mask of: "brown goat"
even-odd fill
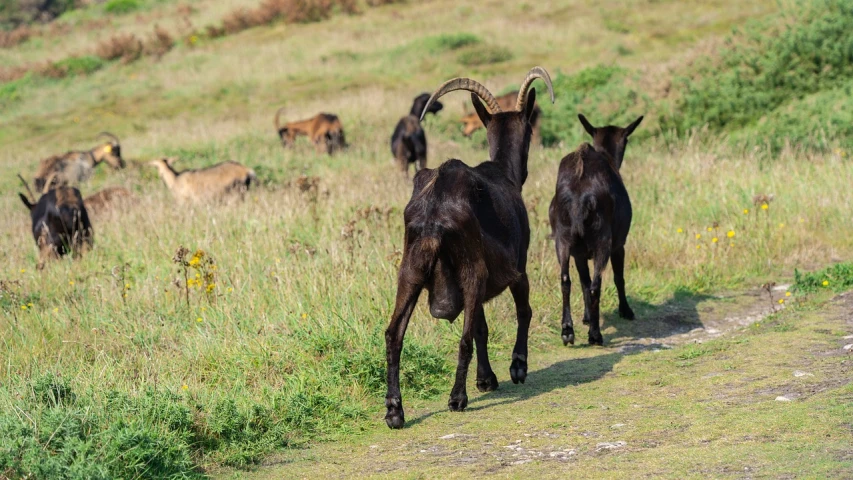
[[[91,248],[93,244],[93,230],[81,194],[76,188],[66,187],[61,187],[50,190],[39,198],[38,202],[32,201],[22,194],[18,195],[30,212],[32,225],[32,233],[39,250],[37,269],[43,269],[47,261],[71,253],[75,259],[84,251]]]
[[[483,124],[476,112],[466,113],[460,120],[463,124],[462,134],[466,137],[470,137],[474,132],[483,127]],[[541,109],[538,105],[534,105],[534,114],[531,120],[533,130],[532,141],[533,144],[538,144],[540,136],[539,134],[540,128]],[[507,110],[512,109],[515,101],[518,95],[518,91],[513,91],[504,95],[496,97],[498,104],[502,109]]]
[[[70,151],[62,155],[55,155],[41,161],[34,179],[34,184],[37,191],[45,192],[51,188],[76,184],[86,181],[92,176],[95,167],[104,161],[115,169],[125,168],[125,163],[121,155],[121,149],[119,139],[106,131],[97,135],[110,137],[110,141],[95,147],[87,151]]]
[[[254,171],[236,162],[228,161],[204,168],[178,172],[173,168],[174,158],[150,161],[149,164],[157,168],[159,175],[172,193],[180,201],[201,202],[223,200],[229,197],[236,196],[241,197],[249,188],[251,184],[258,182]]]
[[[536,78],[544,79],[553,100],[553,91],[548,73],[540,67],[534,67],[524,79],[512,111],[502,111],[494,97],[484,86],[469,78],[457,78],[444,83],[431,97],[424,108],[423,116],[433,101],[453,90],[469,90],[475,109],[486,127],[490,159],[472,168],[459,160],[448,160],[435,169],[424,168],[415,175],[412,196],[404,211],[405,233],[403,255],[398,275],[395,309],[385,334],[387,367],[386,422],[390,428],[402,428],[405,422],[399,383],[400,356],[408,323],[422,290],[428,290],[431,316],[454,321],[464,310],[464,324],[460,341],[456,377],[448,405],[452,411],[464,411],[468,400],[466,387],[467,373],[476,342],[477,364],[476,385],[481,392],[498,389],[498,381],[490,365],[487,352],[488,332],[483,304],[509,288],[515,302],[518,326],[510,373],[513,383],[524,382],[527,374],[528,332],[531,315],[526,265],[530,234],[527,211],[520,192],[526,179],[529,144],[532,132],[530,121],[534,108],[536,92],[527,90]]]
[[[315,146],[318,153],[325,152],[330,155],[347,147],[342,123],[336,115],[328,113],[320,113],[309,119],[286,123],[283,127],[280,123],[280,115],[286,107],[281,107],[275,114],[274,124],[283,146],[287,147],[293,144],[297,136],[304,135],[308,137]]]
[[[105,213],[120,204],[128,202],[134,197],[128,189],[121,187],[108,187],[86,197],[84,203],[90,216],[96,216]]]
[[[592,126],[582,114],[578,117],[586,130],[593,138],[593,145],[585,143],[562,159],[559,168],[555,194],[549,208],[549,217],[556,246],[556,252],[561,273],[562,306],[562,337],[564,344],[574,344],[575,338],[570,303],[571,282],[569,275],[569,256],[573,257],[582,287],[585,309],[583,323],[589,325],[589,344],[603,345],[603,338],[600,331],[599,308],[602,272],[611,260],[619,301],[619,316],[633,321],[635,315],[626,300],[624,278],[625,245],[632,218],[631,202],[619,172],[629,137],[642,120],[642,116],[624,128],[609,126],[598,128]],[[594,273],[591,280],[588,263],[591,258],[594,263]]]

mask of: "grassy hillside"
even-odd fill
[[[543,148],[533,148],[525,194],[533,227],[529,264],[534,315],[531,346],[537,357],[575,356],[559,342],[560,301],[557,270],[546,216],[560,158],[584,138],[575,117],[580,110],[596,124],[625,122],[639,114],[647,115],[626,155],[623,172],[636,212],[628,245],[627,290],[640,322],[656,322],[688,296],[705,295],[793,278],[794,269],[813,270],[853,255],[849,231],[851,207],[849,51],[827,54],[850,37],[843,2],[826,0],[792,2],[678,1],[552,1],[532,3],[430,1],[367,7],[353,15],[336,7],[322,22],[279,22],[219,36],[193,35],[228,18],[244,1],[202,0],[186,6],[140,0],[133,9],[108,10],[104,4],[71,11],[26,41],[0,51],[0,64],[12,69],[69,61],[74,67],[55,79],[37,69],[0,85],[0,206],[7,213],[0,221],[0,333],[4,361],[0,387],[0,477],[193,477],[215,467],[249,465],[276,450],[339,439],[380,426],[384,379],[384,329],[390,315],[402,245],[402,210],[412,190],[390,163],[388,138],[414,96],[457,74],[480,79],[495,92],[515,87],[532,65],[543,65],[555,76],[557,104],[544,107]],[[94,218],[96,248],[78,261],[63,260],[38,273],[28,217],[18,198],[16,173],[31,176],[41,158],[73,148],[91,148],[102,129],[119,135],[129,167],[119,172],[101,168],[82,189],[85,195],[108,185],[126,185],[138,198],[126,210]],[[242,203],[223,206],[177,206],[146,160],[177,155],[180,168],[201,167],[231,158],[255,169],[263,184]],[[422,305],[415,313],[403,356],[404,397],[431,405],[448,394],[460,326],[432,320]],[[306,142],[283,151],[272,127],[273,113],[283,104],[290,120],[329,110],[341,116],[352,148],[336,157],[318,156]],[[432,167],[451,156],[475,163],[486,157],[482,136],[464,140],[457,122],[467,95],[446,96],[445,111],[426,121]],[[100,43],[119,34],[150,35],[156,23],[174,37],[174,47],[160,56],[142,55],[130,62],[93,55]],[[494,355],[506,352],[514,337],[514,306],[502,296],[487,307]],[[783,63],[747,78],[733,70],[745,59],[765,59]],[[827,41],[814,41],[792,70],[786,46],[819,36]],[[733,103],[773,87],[779,94],[750,110]],[[186,271],[172,260],[180,246],[200,260]],[[606,315],[604,337],[612,340],[623,323]],[[615,292],[608,280],[602,311],[615,309]],[[766,208],[753,196],[776,194]],[[776,81],[794,71],[798,80]],[[849,276],[844,268],[831,279]]]

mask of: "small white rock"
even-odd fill
[[[609,428],[613,429],[617,429],[625,426],[626,425],[622,423],[618,423],[613,425]]]
[[[799,378],[799,377],[810,376],[814,376],[814,375],[810,373],[797,370],[796,369],[793,373],[793,376]]]
[[[618,449],[628,444],[624,441],[617,441],[615,442],[606,442],[598,443],[596,449],[596,453],[603,450],[607,450]]]
[[[848,351],[852,349],[853,349],[853,344],[848,344],[843,347],[843,349]]]
[[[774,400],[782,402],[790,402],[793,401],[789,398],[785,396],[779,396]]]
[[[848,340],[853,339],[853,335],[850,335],[843,337],[843,339]]]

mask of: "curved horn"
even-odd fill
[[[491,113],[500,113],[501,109],[497,101],[491,92],[484,86],[478,82],[469,78],[454,78],[444,83],[434,92],[425,105],[420,117],[421,122],[430,106],[440,97],[447,93],[457,90],[466,90],[476,94],[486,103]]]
[[[103,131],[98,134],[96,138],[101,138],[99,137],[105,136],[111,139],[112,140],[114,145],[119,145],[120,143],[119,139],[115,135],[105,131]]]
[[[41,194],[43,195],[47,193],[51,188],[51,185],[53,181],[57,176],[57,172],[51,172],[46,179],[46,181],[42,190]]]
[[[529,88],[533,81],[538,78],[542,79],[548,88],[551,102],[554,103],[555,99],[553,88],[550,76],[544,68],[537,66],[530,70],[522,83],[519,91],[515,108],[516,111],[521,111],[526,101]]]
[[[281,113],[285,110],[285,106],[281,106],[276,112],[274,122],[275,127],[277,131],[281,131],[280,123],[279,121]]]
[[[24,179],[20,173],[18,173],[18,177],[26,189],[29,195],[32,200],[32,203],[36,203],[37,200],[36,200],[34,195],[28,184],[25,179]]]

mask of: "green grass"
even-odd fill
[[[715,343],[631,356],[588,348],[563,349],[559,344],[559,280],[546,217],[559,159],[585,137],[575,115],[580,111],[597,124],[626,123],[642,113],[647,116],[628,149],[622,173],[633,199],[634,221],[628,245],[628,293],[640,320],[677,317],[687,326],[702,324],[696,305],[714,293],[791,279],[795,268],[811,272],[853,252],[847,219],[853,205],[842,106],[830,117],[835,128],[817,143],[805,142],[819,125],[799,121],[833,103],[850,103],[844,83],[830,83],[776,106],[762,123],[680,137],[659,134],[659,113],[672,104],[662,85],[689,68],[683,58],[704,54],[707,43],[720,46],[728,28],[775,11],[775,2],[727,2],[720,8],[697,1],[653,1],[639,13],[615,1],[605,16],[596,6],[571,2],[459,6],[450,0],[375,8],[357,16],[335,16],[322,23],[259,28],[192,46],[182,43],[158,61],[148,57],[129,65],[98,63],[79,55],[93,44],[85,23],[103,18],[99,9],[86,9],[62,19],[76,26],[61,39],[47,36],[0,53],[8,65],[67,58],[80,75],[58,80],[30,77],[0,85],[0,207],[6,211],[0,232],[0,337],[4,361],[0,376],[0,475],[53,477],[196,476],[224,466],[245,467],[280,449],[347,448],[369,440],[380,430],[384,380],[384,329],[391,312],[403,235],[402,210],[412,191],[391,166],[388,138],[414,96],[456,75],[471,75],[496,92],[516,87],[531,65],[542,64],[553,74],[558,104],[547,106],[538,82],[546,148],[533,148],[524,196],[532,219],[529,270],[534,314],[530,342],[543,366],[564,361],[548,377],[556,392],[560,376],[570,375],[590,389],[568,412],[599,412],[598,397],[616,398],[637,385],[676,384],[711,363],[755,375],[767,362],[745,344]],[[62,260],[37,273],[28,217],[17,196],[16,172],[30,178],[40,159],[66,150],[92,148],[101,130],[119,134],[129,167],[119,172],[99,167],[83,194],[114,184],[131,188],[138,200],[120,211],[94,218],[96,248],[78,261]],[[433,320],[422,304],[416,311],[406,340],[402,375],[405,400],[424,414],[441,411],[450,385],[461,326]],[[198,168],[231,158],[255,169],[263,184],[242,203],[222,206],[177,206],[146,161],[161,156],[179,156],[179,168]],[[283,151],[270,123],[280,104],[290,120],[329,110],[341,116],[352,148],[335,157],[317,156],[307,142]],[[425,122],[432,166],[452,156],[475,164],[486,156],[481,142],[462,139],[457,120],[468,97],[456,92],[442,99],[446,110]],[[506,294],[489,305],[491,353],[502,363],[515,339],[514,306]],[[114,16],[97,37],[124,31],[149,34],[151,19],[172,18],[174,6],[146,3],[139,14]],[[608,340],[653,337],[667,332],[614,322],[615,292],[608,279],[602,301]],[[189,269],[192,282],[187,303],[183,271],[171,260],[179,246],[204,250],[217,269]],[[188,18],[200,26],[222,17],[232,4],[218,0],[204,0]],[[661,475],[678,477],[683,450],[673,447],[658,458]],[[802,148],[743,148],[737,134],[778,143],[802,138]],[[825,432],[804,422],[798,409],[780,417],[812,429],[797,440],[818,446]],[[773,326],[772,335],[793,335],[804,329],[790,318]],[[766,212],[752,204],[753,194],[776,193]],[[725,415],[727,426],[751,412],[746,404]],[[317,178],[317,190],[298,188],[302,175]],[[481,431],[501,433],[497,420],[486,418]],[[720,444],[721,459],[736,458],[738,449]],[[619,384],[601,367],[618,365]],[[695,419],[702,406],[681,405]],[[648,432],[658,416],[641,417]],[[618,17],[625,27],[601,28]],[[572,301],[576,316],[582,308],[577,294]],[[426,419],[404,432],[417,432]]]

